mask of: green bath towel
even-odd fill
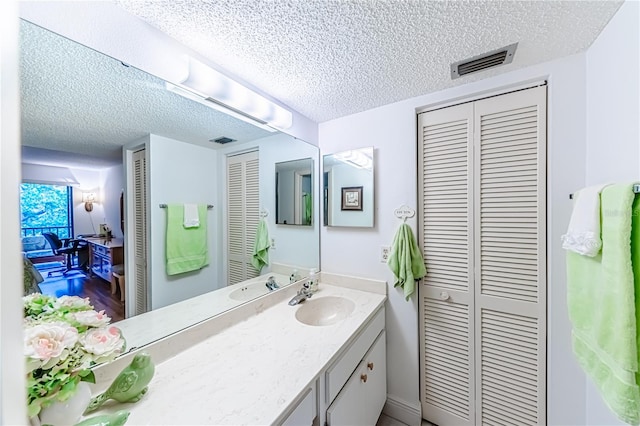
[[[602,251],[595,257],[587,257],[567,250],[567,294],[569,313],[573,326],[572,339],[574,352],[580,365],[595,383],[607,405],[622,421],[636,425],[640,423],[640,391],[638,385],[638,328],[636,311],[640,262],[632,265],[632,251],[637,261],[640,248],[640,224],[635,217],[632,238],[632,207],[634,196],[631,184],[617,184],[606,187],[601,193]],[[637,274],[634,282],[634,268]]]
[[[270,244],[266,220],[264,218],[260,220],[257,228],[256,235],[251,262],[254,267],[260,272],[263,267],[269,264],[269,260],[268,251],[270,247]]]
[[[206,205],[198,205],[198,213],[200,224],[198,227],[185,228],[183,219],[184,215],[184,206],[180,204],[167,205],[166,253],[166,269],[167,275],[174,275],[196,270],[200,269],[209,264],[207,241],[207,209]]]
[[[406,300],[408,300],[415,290],[415,282],[426,275],[426,270],[421,252],[416,242],[414,235],[410,226],[405,223],[403,223],[398,230],[394,238],[388,260],[388,264],[396,279],[394,287],[402,286]]]

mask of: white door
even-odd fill
[[[257,276],[259,272],[251,265],[251,260],[259,218],[259,156],[258,151],[251,152],[227,157],[227,277],[227,285],[231,285]]]
[[[422,114],[419,119],[421,170],[421,240],[428,272],[420,287],[421,365],[421,395],[424,418],[440,425],[477,424],[544,424],[546,420],[546,214],[546,87],[538,87]]]
[[[147,212],[146,163],[145,150],[141,149],[132,153],[132,179],[133,197],[130,198],[133,204],[132,208],[133,212],[133,246],[132,250],[134,254],[134,280],[128,280],[133,286],[135,290],[134,299],[134,315],[142,314],[148,311],[149,299],[147,277]]]

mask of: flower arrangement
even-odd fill
[[[23,297],[24,313],[24,350],[27,366],[28,416],[33,417],[39,414],[42,408],[46,407],[55,401],[65,401],[75,393],[77,384],[81,381],[95,383],[95,377],[89,367],[99,363],[111,361],[125,350],[125,341],[119,329],[109,324],[110,318],[102,311],[95,311],[88,298],[81,298],[77,296],[64,296],[57,298],[35,293]]]

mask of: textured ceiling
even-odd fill
[[[97,169],[116,164],[121,164],[122,146],[151,133],[197,144],[218,147],[207,140],[225,135],[244,143],[273,134],[165,90],[163,81],[143,72],[27,22],[22,21],[20,30],[21,40],[21,97],[23,162],[37,164],[60,165]]]
[[[114,0],[117,4],[210,59],[215,63],[266,92],[315,121],[320,122],[401,100],[583,51],[592,43],[620,6],[621,1],[495,1],[360,0],[213,0],[197,1],[155,0]],[[515,42],[520,42],[512,64],[451,81],[450,64]]]

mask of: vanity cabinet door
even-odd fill
[[[386,352],[385,334],[383,330],[327,411],[327,426],[366,426],[375,425],[382,411],[386,398]]]
[[[315,416],[315,395],[314,388],[307,390],[307,394],[291,413],[286,417],[281,426],[312,426]]]

